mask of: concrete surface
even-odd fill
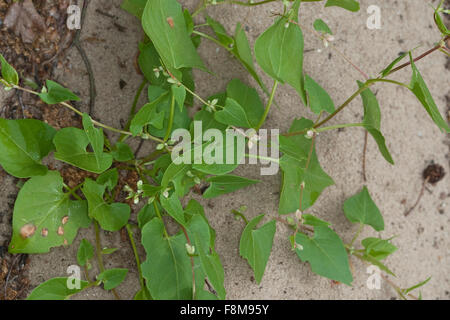
[[[415,200],[421,188],[423,168],[432,160],[442,165],[449,172],[449,145],[445,144],[446,136],[437,129],[413,95],[405,89],[383,84],[374,86],[382,111],[382,130],[397,165],[391,167],[380,155],[373,140],[369,137],[367,160],[368,188],[384,216],[386,228],[381,234],[384,238],[396,236],[393,242],[400,249],[387,260],[387,264],[397,275],[395,282],[404,288],[432,276],[431,281],[421,290],[425,299],[449,299],[450,283],[449,176],[425,193],[420,205],[407,218],[402,214]],[[262,183],[248,188],[246,193],[236,193],[208,201],[202,201],[211,224],[217,231],[217,247],[225,269],[225,284],[228,299],[391,299],[397,295],[383,280],[381,290],[369,290],[366,285],[366,266],[353,258],[354,276],[353,287],[337,285],[312,273],[308,264],[302,263],[291,249],[287,238],[290,233],[285,226],[278,224],[272,253],[262,283],[258,286],[253,280],[251,269],[239,255],[238,249],[243,223],[233,219],[230,210],[247,204],[249,218],[265,212],[270,217],[276,217],[281,176],[262,177]],[[434,26],[430,4],[438,1],[408,0],[387,1],[375,0],[362,0],[360,13],[351,13],[338,8],[323,8],[323,4],[302,4],[301,23],[310,26],[316,18],[323,18],[335,33],[335,45],[368,74],[375,75],[401,52],[420,46],[418,53],[432,47],[439,36]],[[127,116],[130,104],[141,78],[134,70],[133,61],[142,32],[137,20],[120,9],[120,0],[98,0],[91,3],[81,38],[96,37],[105,41],[83,44],[93,64],[98,92],[95,118],[118,128]],[[323,167],[336,180],[336,185],[327,189],[309,212],[329,221],[346,242],[350,241],[357,228],[345,219],[342,209],[343,201],[362,188],[361,162],[364,134],[362,129],[350,129],[320,134],[318,140],[318,154]],[[325,49],[313,35],[305,30],[305,49],[313,49],[305,55],[304,69],[324,87],[338,105],[354,92],[360,75],[330,49]],[[197,93],[203,97],[224,90],[229,80],[237,78],[256,86],[238,62],[232,60],[224,50],[207,41],[202,41],[199,51],[207,66],[215,75],[196,71]],[[210,15],[224,24],[229,32],[233,32],[237,22],[243,22],[252,45],[262,31],[273,23],[271,12],[281,12],[281,2],[252,8],[224,5],[207,9]],[[33,286],[54,276],[64,276],[67,267],[76,262],[76,250],[82,237],[93,238],[93,231],[83,230],[71,247],[54,249],[48,254],[31,257],[29,275]],[[445,68],[446,56],[436,53],[417,64],[443,114],[447,109],[445,96],[449,94],[450,73]],[[107,267],[118,266],[131,268],[126,282],[117,289],[122,298],[131,298],[139,287],[134,261],[128,242],[121,240],[119,234],[103,234],[103,245],[121,249],[105,259]],[[287,130],[294,117],[313,116],[301,104],[294,90],[284,85],[275,95],[279,106],[272,109],[266,127]],[[88,84],[85,69],[76,51],[71,51],[68,57],[73,69],[70,74],[60,74],[56,80],[66,84],[88,101]],[[11,177],[4,177],[0,186],[0,241],[9,236],[10,204],[16,191]],[[356,100],[332,122],[334,123],[355,122],[363,116],[360,98]],[[382,30],[366,29],[367,8],[371,3],[381,7]],[[76,297],[83,299],[109,299],[113,296],[99,289],[93,289]],[[257,166],[241,166],[235,173],[252,178],[261,178]],[[128,29],[123,33],[114,28],[112,20],[95,12],[96,7],[117,16],[117,22]],[[411,72],[408,67],[394,78],[408,83]],[[189,9],[196,8],[197,0],[181,1]],[[120,91],[119,79],[126,81],[128,85]],[[361,236],[378,236],[375,232],[368,230]],[[119,59],[127,64],[123,69],[117,63]],[[264,76],[265,83],[270,86],[272,81]],[[197,22],[203,21],[199,15]]]

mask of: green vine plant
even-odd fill
[[[204,13],[207,7],[232,3],[244,6],[262,5],[276,0],[250,1],[204,0],[192,15],[175,0],[124,0],[122,8],[140,18],[146,37],[139,45],[139,66],[144,76],[125,128],[117,129],[96,121],[87,114],[79,111],[70,103],[80,99],[70,90],[49,79],[39,93],[22,85],[17,72],[1,55],[1,82],[6,90],[20,90],[36,95],[46,104],[65,107],[82,117],[83,129],[70,127],[57,130],[45,123],[34,119],[12,120],[0,119],[0,164],[10,175],[27,180],[20,189],[13,211],[13,232],[8,252],[36,254],[49,252],[52,247],[71,245],[80,228],[93,228],[97,239],[94,245],[83,238],[76,259],[86,275],[78,287],[67,286],[69,277],[50,279],[34,289],[27,299],[65,299],[92,287],[101,286],[119,299],[115,289],[127,276],[128,270],[123,268],[105,269],[103,258],[115,249],[104,249],[100,241],[100,230],[115,232],[125,228],[129,237],[138,269],[140,285],[134,299],[225,299],[224,272],[220,257],[215,248],[215,233],[201,204],[193,199],[184,199],[193,188],[208,185],[203,197],[208,199],[239,190],[258,182],[231,174],[248,152],[232,147],[232,163],[209,163],[195,156],[198,147],[208,147],[216,153],[223,147],[214,139],[185,143],[181,153],[179,142],[171,138],[178,129],[194,132],[193,121],[201,122],[203,132],[213,128],[225,135],[228,131],[241,132],[250,129],[257,131],[263,126],[273,104],[278,85],[287,84],[296,90],[303,105],[318,115],[316,119],[299,118],[294,120],[288,132],[280,134],[276,142],[282,157],[264,159],[278,164],[283,172],[278,214],[274,217],[258,216],[250,220],[245,215],[245,207],[231,212],[245,223],[239,246],[240,254],[253,270],[256,281],[261,282],[271,252],[277,222],[288,226],[293,230],[286,242],[301,261],[308,263],[315,274],[351,286],[353,279],[350,258],[356,258],[383,271],[382,277],[395,289],[401,299],[419,298],[410,292],[425,284],[428,279],[408,289],[392,283],[384,274],[396,276],[382,261],[398,249],[389,239],[371,237],[360,240],[359,236],[365,227],[378,232],[385,229],[383,218],[366,187],[343,203],[345,218],[360,226],[350,243],[344,243],[327,222],[307,213],[324,190],[335,182],[321,167],[315,148],[320,132],[347,127],[364,127],[373,138],[386,161],[394,163],[380,129],[381,111],[371,87],[381,82],[403,87],[412,93],[441,131],[449,133],[450,128],[441,115],[416,65],[417,61],[437,51],[450,55],[446,44],[450,35],[440,15],[449,13],[440,3],[434,14],[439,33],[436,46],[415,58],[412,51],[399,56],[376,76],[357,82],[355,93],[337,107],[326,91],[309,75],[303,72],[303,29],[313,33],[331,46],[332,32],[323,20],[317,19],[312,28],[301,25],[299,11],[302,1],[279,1],[282,11],[275,16],[273,24],[258,37],[252,50],[242,25],[237,24],[235,33],[230,35],[220,23],[205,14],[206,23],[195,26],[193,18]],[[211,41],[222,47],[241,63],[268,97],[265,108],[256,90],[237,80],[232,80],[225,91],[205,99],[196,94],[192,68],[208,71],[196,50],[201,40]],[[144,202],[145,206],[137,214],[137,224],[130,221],[131,208],[128,204],[115,202],[115,196],[123,190],[118,184],[119,169],[125,168],[137,172],[140,178],[136,186],[124,186],[134,203]],[[73,188],[65,184],[59,172],[50,170],[42,162],[47,156],[96,175]],[[327,124],[360,95],[365,117],[361,123]],[[136,159],[127,141],[132,138],[154,141],[152,154]],[[358,0],[326,0],[325,7],[338,6],[351,11],[359,11]],[[411,83],[405,84],[391,78],[397,71],[408,67],[412,70]],[[255,62],[273,81],[273,87],[267,89],[256,70]],[[244,133],[244,139],[249,147],[259,144],[258,136]],[[190,118],[187,111],[196,99],[204,106]],[[149,101],[136,112],[137,102],[146,87]],[[104,134],[103,129],[121,134],[117,141],[110,141]],[[178,231],[169,234],[167,227],[168,220],[178,225]],[[95,277],[91,274],[95,256],[100,272]],[[179,162],[180,158],[194,154],[194,163]],[[145,258],[139,257],[138,246],[145,248]],[[203,32],[210,27],[216,37]],[[136,242],[137,230],[143,236]]]

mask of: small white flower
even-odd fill
[[[335,38],[333,35],[329,34],[325,34],[325,38],[328,42],[332,42],[336,39]]]
[[[170,197],[169,196],[169,189],[167,189],[161,194],[166,198]]]
[[[305,136],[305,138],[310,139],[312,139],[314,137],[315,133],[313,130],[308,130]]]
[[[191,256],[195,254],[195,247],[191,245],[188,243],[185,244],[185,245],[187,253],[189,254],[187,255],[191,255]]]
[[[286,29],[289,28],[290,23],[288,22],[286,22],[284,26]]]
[[[133,199],[134,204],[138,205],[137,204],[139,203],[140,199],[139,198],[139,194],[136,194]]]
[[[295,213],[295,217],[300,221],[302,220],[302,213],[303,215],[302,211],[298,209]]]
[[[141,181],[140,179],[137,183],[137,187],[138,189],[142,189],[143,183],[142,179]]]
[[[300,250],[298,251],[302,251],[304,249],[303,246],[297,243],[295,243],[295,249]]]
[[[187,176],[191,178],[195,177],[194,176],[193,174],[189,169],[186,173]]]

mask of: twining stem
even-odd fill
[[[94,221],[95,234],[96,238],[96,251],[98,263],[100,271],[101,272],[105,271],[102,254],[101,253],[101,249],[100,230],[99,226],[97,221]]]
[[[367,82],[360,88],[351,96],[339,107],[331,114],[326,118],[314,126],[314,128],[316,128],[320,127],[329,121],[333,118],[347,106],[359,95],[364,91],[370,86],[369,82]]]
[[[265,121],[267,117],[274,100],[276,90],[278,85],[278,81],[276,80],[275,79],[274,83],[269,99],[263,115],[260,121],[255,129],[257,131],[261,128]]]
[[[306,163],[304,171],[305,172],[308,170],[312,157],[314,150],[315,143],[316,133],[313,133],[313,135],[311,139],[311,144]],[[299,206],[299,210],[302,211],[303,199],[304,192],[305,186],[305,182],[303,181],[300,185],[300,189]],[[297,223],[295,231],[294,238],[295,239],[301,225],[301,220],[297,222]]]
[[[133,136],[134,135],[130,132],[118,129],[115,128],[104,124],[92,119],[92,123],[97,126],[111,131],[129,136]],[[69,109],[80,116],[83,116],[83,113],[74,107],[69,104],[65,102],[62,102],[58,104],[60,104]],[[16,85],[14,85],[13,88],[19,90],[23,91],[39,96],[39,93]],[[148,135],[148,138],[157,142],[163,143],[164,141],[161,139]]]
[[[90,285],[93,282],[90,277],[89,274],[88,268],[88,264],[86,263],[84,267],[84,271],[86,279],[89,283]]]
[[[228,51],[231,51],[232,49],[226,46],[216,39],[215,38],[208,35],[204,33],[194,30],[193,33],[205,38],[213,42],[222,47]]]
[[[234,210],[230,211],[236,216],[237,216],[243,219],[244,223],[247,225],[249,222],[245,216],[244,214],[237,210],[232,209]]]
[[[440,42],[439,44],[432,48],[427,51],[421,55],[412,60],[415,62],[416,62],[422,59],[435,51],[439,50],[442,48],[442,44]],[[392,69],[386,76],[388,76],[410,65],[411,63],[411,61],[409,61],[397,67]],[[444,43],[449,39],[450,39],[450,36],[446,36],[443,40],[443,44]]]
[[[322,132],[337,129],[351,127],[362,127],[365,125],[362,123],[350,123],[346,124],[340,124],[332,126],[324,127],[316,129],[315,128],[315,132],[319,133]]]
[[[94,224],[96,241],[96,252],[97,260],[99,267],[101,273],[105,271],[102,254],[100,234],[100,229],[97,221],[94,220]],[[116,300],[120,300],[120,298],[115,289],[111,290],[116,299]]]
[[[130,225],[128,224],[127,223],[126,228],[130,241],[130,243],[132,247],[136,262],[139,276],[139,280],[142,291],[146,289],[144,279],[142,273],[140,260],[136,245],[134,239],[133,232]]]
[[[132,106],[130,110],[129,117],[124,129],[124,130],[128,131],[130,127],[132,119],[135,114],[138,102],[142,92],[145,87],[146,83],[147,85],[147,81],[144,77],[144,79],[141,83],[135,95]],[[125,140],[128,136],[129,135],[122,134],[118,141],[122,142],[125,141]]]
[[[403,300],[407,300],[406,296],[404,294],[402,289],[397,285],[390,280],[384,275],[380,273],[381,278],[392,287]],[[367,265],[371,265],[370,263],[363,259],[363,256],[356,253],[351,253],[351,256],[353,256],[357,258],[361,261]],[[412,294],[408,293],[407,296],[415,300],[419,300],[419,298]],[[348,247],[347,250],[349,250]]]
[[[407,216],[416,208],[424,194],[425,189],[427,182],[428,184],[429,178],[428,176],[423,182],[422,185],[420,192],[416,201],[413,206],[408,209],[404,214],[405,218]]]
[[[172,131],[173,121],[174,121],[175,103],[175,97],[173,93],[172,95],[170,111],[169,121],[166,134],[164,138],[164,142],[166,142],[169,138]]]
[[[82,200],[80,196],[77,195],[75,191],[79,188],[82,184],[81,184],[73,189],[68,186],[64,184],[64,188],[66,188],[73,197],[78,200]]]

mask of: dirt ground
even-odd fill
[[[450,299],[450,183],[449,174],[434,186],[428,186],[419,205],[407,218],[404,213],[416,200],[422,185],[422,171],[433,161],[443,166],[446,172],[450,172],[450,138],[441,133],[412,94],[404,89],[385,84],[374,86],[382,111],[382,130],[397,165],[392,166],[383,159],[370,136],[367,151],[367,185],[385,220],[385,230],[380,235],[385,238],[395,236],[393,243],[400,249],[387,259],[387,264],[398,276],[390,279],[402,287],[408,287],[431,276],[431,280],[422,290],[424,299]],[[265,212],[270,217],[276,217],[280,185],[280,175],[260,177],[257,166],[239,167],[236,173],[250,178],[261,179],[262,183],[249,187],[246,193],[235,193],[208,201],[202,200],[209,220],[217,232],[217,249],[225,269],[225,284],[228,299],[391,299],[397,297],[395,292],[384,280],[380,290],[369,290],[366,285],[368,276],[365,265],[353,259],[354,286],[337,285],[312,273],[308,264],[299,261],[288,241],[289,229],[278,224],[272,252],[262,283],[256,284],[249,266],[239,255],[239,240],[243,227],[242,222],[236,221],[230,211],[246,204],[249,218]],[[301,23],[309,26],[317,18],[323,18],[335,33],[335,45],[368,74],[375,75],[401,52],[420,46],[416,52],[423,52],[434,45],[439,36],[433,22],[431,3],[436,5],[438,1],[408,0],[361,0],[361,11],[354,14],[338,8],[323,8],[323,4],[302,4]],[[138,42],[143,35],[138,20],[120,9],[120,0],[91,0],[80,40],[92,64],[97,88],[97,98],[93,116],[104,123],[119,128],[126,120],[132,100],[141,80],[133,64]],[[320,134],[317,149],[321,164],[337,184],[326,189],[310,212],[330,222],[346,242],[350,241],[357,228],[345,219],[342,208],[343,201],[363,187],[362,164],[364,133],[363,129],[350,128],[343,130]],[[326,89],[338,106],[355,91],[357,79],[362,80],[360,74],[306,30],[304,69]],[[224,90],[231,79],[238,78],[256,87],[255,83],[242,67],[223,50],[211,42],[203,41],[198,51],[213,74],[195,71],[197,93],[204,97]],[[94,230],[82,230],[72,246],[52,249],[48,254],[30,256],[24,271],[30,283],[22,298],[35,286],[52,277],[65,276],[67,267],[76,263],[76,252],[81,238],[94,239]],[[281,11],[280,2],[252,8],[224,5],[208,9],[208,13],[223,24],[231,34],[237,22],[243,22],[251,44],[273,21],[272,13]],[[435,53],[417,64],[442,113],[450,111],[450,84],[449,61],[443,54]],[[132,298],[139,286],[136,268],[129,243],[118,234],[102,233],[103,246],[121,248],[105,259],[105,267],[125,267],[130,269],[127,279],[117,290],[120,296],[126,299]],[[276,94],[277,106],[271,110],[266,127],[287,130],[293,118],[313,115],[300,105],[296,91],[283,85]],[[79,108],[84,111],[88,110],[89,94],[89,79],[79,54],[73,47],[67,54],[65,62],[70,68],[70,72],[56,68],[53,79],[69,87],[84,99]],[[0,177],[0,244],[10,239],[12,206],[17,193],[16,179],[4,174]],[[355,122],[362,118],[361,100],[356,100],[335,119],[334,123]],[[378,5],[381,9],[382,29],[370,31],[366,26],[368,5]],[[112,299],[111,294],[100,289],[91,289],[75,297],[79,299]],[[399,80],[408,83],[411,72],[409,67],[394,76]],[[196,7],[198,0],[186,0],[180,2],[191,10]],[[367,229],[362,236],[378,236],[375,232]],[[144,155],[152,146],[144,145],[139,155]],[[4,102],[9,94],[1,91],[0,104]],[[270,87],[271,81],[263,75],[264,82]],[[203,17],[199,16],[196,22],[201,24]]]

